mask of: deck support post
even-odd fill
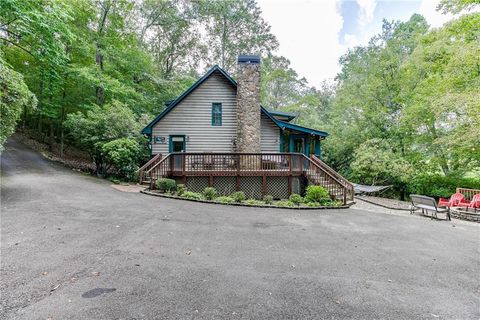
[[[209,187],[212,187],[213,185],[213,175],[210,175],[209,178]]]
[[[292,175],[289,175],[288,178],[288,195],[290,196],[292,193]]]
[[[265,173],[262,177],[262,198],[266,196],[266,176]]]
[[[241,156],[239,155],[237,155],[236,160],[236,168],[237,172],[236,179],[236,191],[240,191],[240,164]]]
[[[289,154],[289,168],[288,185],[288,195],[290,196],[292,193],[292,165],[293,167],[292,158],[292,154]]]

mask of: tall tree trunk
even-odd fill
[[[448,162],[443,152],[440,151],[440,152],[435,149],[434,153],[439,160],[439,163],[442,170],[445,175],[447,175],[450,173],[450,169],[448,163]],[[433,139],[436,140],[438,139],[438,135],[436,129],[435,124],[433,124],[430,126],[430,130],[432,134]]]
[[[43,110],[42,112],[43,106],[43,100],[44,80],[44,74],[43,69],[42,69],[40,77],[39,87],[38,106],[37,130],[39,133],[39,134],[41,138],[42,128],[42,116]]]
[[[104,70],[104,56],[102,50],[102,39],[106,25],[107,17],[111,8],[116,4],[116,0],[105,0],[100,3],[101,7],[101,12],[100,19],[97,30],[97,39],[95,44],[96,48],[95,58],[98,69],[101,77]],[[96,86],[95,92],[96,100],[97,105],[102,105],[105,99],[103,86],[101,84]]]
[[[227,23],[226,18],[227,17],[223,16],[223,30],[222,37],[221,52],[222,58],[221,56],[222,64],[222,68],[226,68],[226,51],[227,33]]]

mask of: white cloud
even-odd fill
[[[343,19],[338,10],[336,1],[320,1],[300,0],[295,2],[286,0],[258,0],[259,5],[263,12],[262,17],[272,26],[272,33],[276,35],[280,43],[279,54],[291,60],[293,70],[297,71],[299,75],[306,78],[310,84],[318,87],[323,79],[333,79],[339,70],[338,60],[341,55],[346,52],[346,46],[342,46],[339,42],[339,33],[343,25]]]
[[[351,34],[345,34],[344,37],[344,42],[346,47],[350,48],[361,45],[362,43],[358,36]]]
[[[374,18],[374,14],[377,3],[377,1],[375,0],[356,0],[357,3],[359,7],[359,24],[363,26],[367,25],[372,22]]]
[[[427,21],[431,26],[435,28],[440,27],[446,22],[450,20],[454,17],[452,14],[443,14],[439,11],[435,10],[441,0],[422,0],[420,5],[419,12],[421,14],[425,17]]]

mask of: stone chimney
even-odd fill
[[[237,142],[236,151],[242,153],[261,153],[261,129],[260,89],[260,57],[251,55],[240,55],[238,58],[237,83]]]

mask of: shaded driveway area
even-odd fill
[[[43,159],[40,155],[11,139],[2,155],[1,208],[1,275],[0,319],[158,319],[476,319],[480,318],[479,255],[479,224],[459,221],[437,221],[406,214],[385,214],[352,209],[303,211],[222,206],[159,198],[116,190],[105,181],[69,170]]]

